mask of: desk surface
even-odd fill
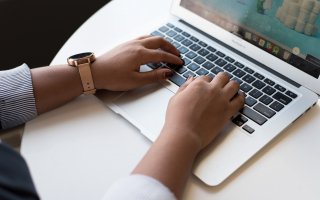
[[[36,185],[42,199],[49,200],[75,200],[100,199],[109,186],[116,180],[129,174],[149,148],[150,142],[140,134],[138,130],[125,120],[108,109],[103,102],[92,96],[82,96],[67,105],[40,116],[26,125],[21,147],[21,151],[28,163]],[[216,187],[207,187],[194,177],[190,177],[183,199],[189,200],[198,199],[222,199],[226,200],[243,199],[247,200],[282,199],[298,200],[303,199],[314,200],[319,199],[320,193],[319,187],[320,177],[320,134],[318,129],[320,122],[320,102],[297,121],[220,186]],[[87,51],[101,52],[109,49],[119,43],[143,34],[149,33],[151,27],[164,20],[169,16],[170,0],[113,0],[88,20],[68,41],[53,60],[52,64],[64,63],[68,56],[78,52]]]

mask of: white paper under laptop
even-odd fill
[[[124,117],[135,126],[150,140],[155,141],[163,126],[166,108],[169,100],[174,94],[182,82],[189,74],[213,76],[220,71],[227,71],[233,79],[240,82],[247,95],[247,99],[245,108],[238,117],[228,124],[218,138],[199,157],[194,169],[194,174],[205,183],[213,186],[218,185],[304,113],[316,102],[320,93],[320,82],[319,78],[320,70],[320,46],[319,19],[313,17],[320,13],[320,3],[315,1],[294,0],[290,1],[275,0],[258,1],[236,0],[174,0],[172,8],[172,20],[167,24],[159,24],[159,29],[152,34],[161,35],[176,45],[182,53],[187,65],[177,71],[176,77],[172,78],[172,82],[150,85],[140,89],[121,94],[110,103],[110,108]],[[150,70],[160,65],[155,64],[150,67],[143,66],[141,70]],[[252,117],[258,115],[258,119]]]

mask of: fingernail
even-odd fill
[[[171,77],[175,74],[171,71],[168,71],[164,73],[164,78],[166,78],[166,79]]]

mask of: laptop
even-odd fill
[[[200,76],[205,75],[214,77],[221,71],[227,72],[232,80],[239,82],[241,89],[246,95],[245,107],[230,120],[216,140],[200,154],[194,166],[193,173],[206,184],[212,186],[217,186],[225,180],[246,162],[315,104],[320,93],[320,31],[320,19],[315,17],[319,15],[320,9],[320,3],[316,1],[284,0],[249,1],[245,0],[173,0],[171,11],[172,15],[167,23],[159,25],[151,34],[163,37],[177,47],[185,62],[184,66],[176,68],[175,75],[167,81],[123,93],[115,97],[107,104],[114,112],[122,116],[140,130],[142,134],[152,141],[156,140],[164,124],[166,108],[170,99],[189,76]],[[141,71],[148,71],[166,65],[162,63],[150,63],[141,67]]]

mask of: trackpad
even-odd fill
[[[170,98],[175,94],[166,88],[161,84],[152,84],[139,89],[131,91],[125,93],[119,97],[113,100],[109,107],[117,113],[121,115],[135,126],[146,136],[153,141],[157,138],[164,124],[165,119],[165,115],[167,106]]]

